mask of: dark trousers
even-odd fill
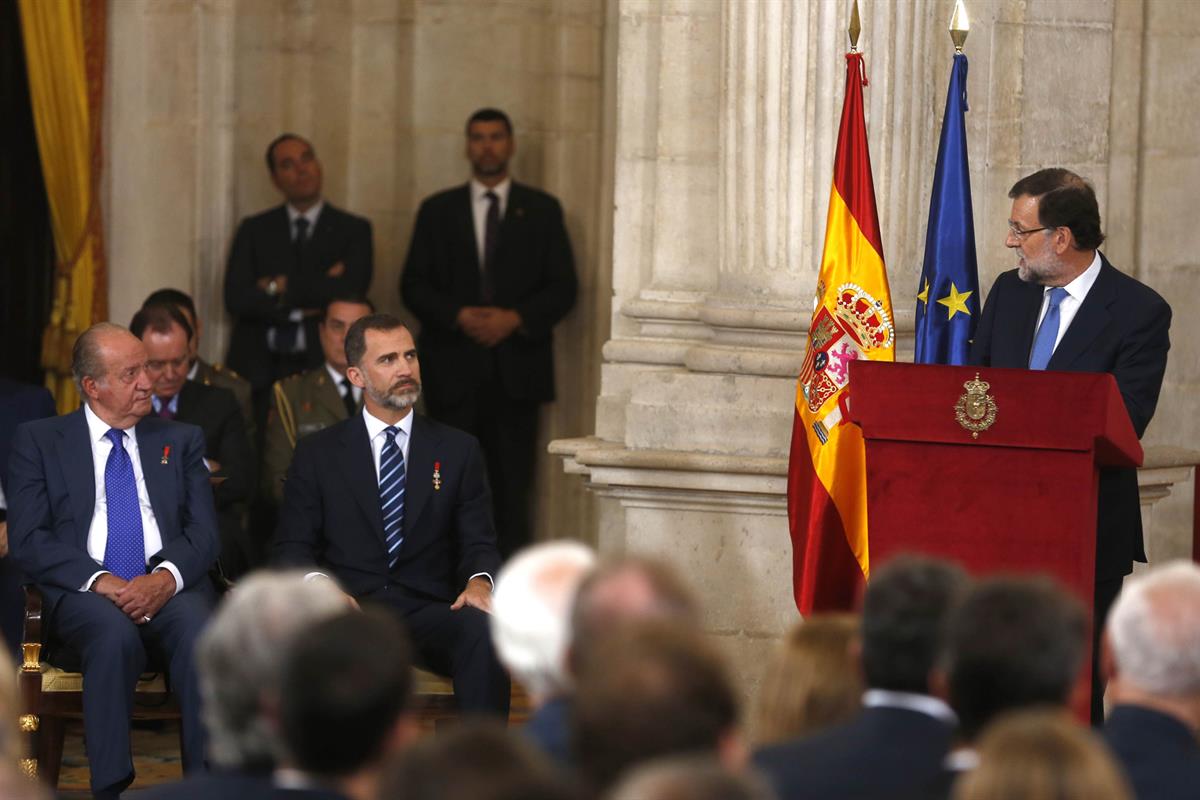
[[[454,404],[428,404],[430,415],[438,421],[472,434],[479,440],[484,456],[493,503],[494,517],[500,554],[505,561],[515,552],[532,542],[531,503],[536,457],[539,411],[539,403],[508,398],[500,380],[494,378],[469,398]]]
[[[1094,610],[1092,640],[1092,663],[1091,722],[1094,727],[1102,727],[1104,720],[1104,712],[1103,699],[1106,686],[1106,682],[1100,668],[1101,650],[1101,639],[1108,614],[1122,587],[1124,576],[1119,576],[1115,578],[1097,579],[1094,588]]]
[[[511,686],[507,673],[498,661],[491,638],[488,617],[483,611],[470,607],[452,611],[449,603],[417,596],[393,585],[359,600],[377,603],[399,614],[408,630],[420,663],[435,672],[451,678],[457,703],[461,712],[496,715],[506,719],[509,711]]]
[[[200,717],[200,696],[194,666],[195,643],[214,606],[216,597],[207,577],[198,586],[186,588],[166,603],[150,623],[135,625],[113,602],[93,592],[76,592],[65,594],[54,609],[53,632],[56,639],[79,656],[82,662],[84,726],[92,790],[98,797],[115,796],[132,782],[134,776],[130,747],[130,723],[137,680],[148,664],[148,654],[167,666],[168,679],[182,711],[182,760],[185,773],[204,768],[205,736]]]
[[[0,557],[0,630],[3,636],[4,644],[10,655],[20,664],[20,647],[23,635],[24,611],[24,593],[22,587],[22,574],[11,556]]]

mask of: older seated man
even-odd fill
[[[93,793],[98,799],[115,797],[134,780],[129,725],[137,680],[152,654],[165,661],[182,713],[183,766],[186,772],[203,768],[204,734],[199,718],[200,697],[193,664],[194,645],[216,599],[208,573],[218,557],[219,543],[212,491],[204,462],[205,444],[201,429],[150,415],[152,387],[144,344],[122,327],[102,322],[81,334],[74,345],[72,369],[84,406],[67,415],[26,423],[17,429],[9,467],[9,533],[12,552],[19,566],[42,592],[55,639],[82,659],[84,724]]]

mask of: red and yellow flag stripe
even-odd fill
[[[793,548],[795,598],[801,613],[852,607],[858,589],[869,572],[869,554],[864,443],[859,428],[847,422],[849,397],[848,368],[850,360],[894,360],[893,318],[875,198],[863,108],[862,86],[866,84],[861,53],[847,54],[847,83],[837,146],[824,247],[804,368],[798,381],[788,486],[788,509]]]

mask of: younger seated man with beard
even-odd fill
[[[411,334],[397,317],[374,313],[355,322],[346,335],[347,378],[364,392],[364,412],[299,440],[287,478],[272,559],[280,565],[312,566],[314,573],[336,578],[351,596],[361,602],[381,603],[400,615],[407,624],[421,663],[452,678],[460,710],[508,715],[510,683],[493,650],[486,616],[491,607],[492,578],[500,564],[481,452],[476,438],[411,412],[421,390],[419,361]]]

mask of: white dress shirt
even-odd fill
[[[490,202],[485,196],[488,191],[494,192],[498,198],[498,210],[500,221],[504,219],[507,207],[507,203],[512,183],[511,178],[506,178],[495,186],[490,188],[473,178],[470,183],[474,227],[480,267],[484,267],[484,257],[487,214]]]
[[[113,446],[107,434],[111,427],[94,413],[85,402],[84,411],[88,427],[94,473],[95,493],[96,498],[87,540],[87,552],[99,565],[103,565],[108,536],[105,468]],[[129,427],[125,432],[124,448],[131,459],[141,514],[146,563],[162,549],[162,537],[149,498],[139,453],[135,427]],[[175,577],[177,594],[184,586],[181,573],[172,562],[164,561],[153,570],[166,569]],[[109,572],[101,568],[85,582],[79,591],[88,591],[98,577]]]
[[[1057,335],[1054,344],[1054,349],[1058,346],[1099,274],[1102,264],[1098,250],[1093,260],[1087,269],[1063,287],[1068,292],[1059,305],[1060,318]],[[1037,319],[1039,328],[1049,308],[1049,294],[1053,287],[1044,287],[1043,303]]]
[[[957,716],[948,704],[936,697],[918,693],[876,689],[869,689],[863,694],[862,705],[866,708],[879,707],[896,708],[918,712],[939,720],[953,727],[957,725]]]
[[[345,376],[341,374],[326,360],[325,365],[326,369],[339,393],[340,396],[345,397],[345,389],[342,384],[343,380],[347,380]],[[350,390],[352,394],[352,398],[356,405],[360,404],[363,390],[350,382]]]

